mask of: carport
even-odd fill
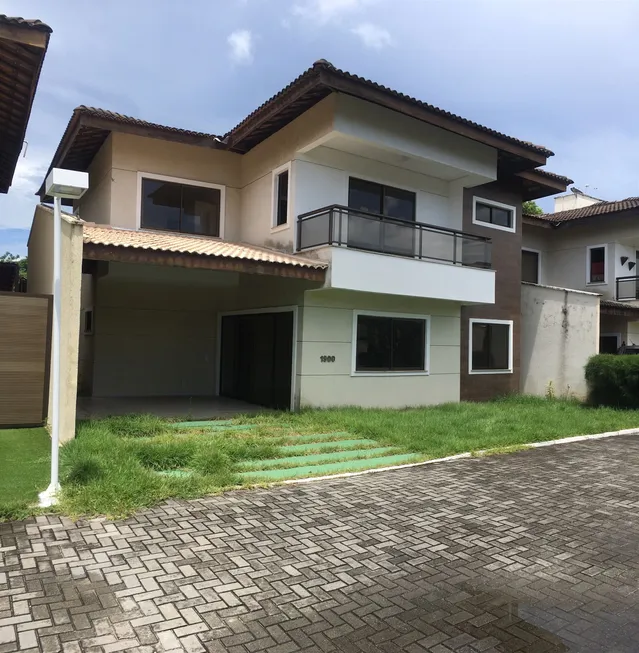
[[[233,244],[206,237],[147,231],[131,231],[84,223],[78,375],[78,418],[144,412],[167,416],[188,416],[201,419],[251,412],[265,408],[291,409],[296,407],[296,375],[297,315],[305,291],[322,286],[325,263],[246,244]]]

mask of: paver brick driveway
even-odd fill
[[[331,481],[253,491],[241,491],[197,501],[171,502],[120,522],[96,520],[76,524],[54,517],[0,525],[5,567],[0,571],[0,652],[20,650],[98,653],[132,649],[138,651],[208,651],[288,653],[296,651],[403,652],[549,651],[614,652],[639,651],[639,437],[620,437]]]

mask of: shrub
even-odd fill
[[[623,408],[639,409],[639,355],[632,355],[599,354],[591,358],[585,367],[585,374],[588,387],[588,400],[591,405],[600,406],[602,405]]]

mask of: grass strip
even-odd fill
[[[265,469],[282,467],[296,467],[348,460],[371,458],[396,453],[398,449],[391,447],[380,447],[369,449],[360,449],[327,453],[298,456],[261,460],[247,461],[240,464],[240,469],[248,471],[255,469]]]

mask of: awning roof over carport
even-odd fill
[[[101,260],[134,263],[142,263],[180,267],[234,271],[323,281],[327,264],[319,260],[243,243],[234,243],[210,237],[158,231],[122,229],[85,222],[83,226],[83,258],[91,260]]]

